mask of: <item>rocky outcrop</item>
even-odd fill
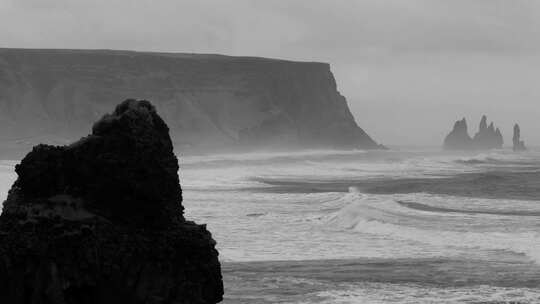
[[[0,49],[0,140],[5,150],[9,146],[26,147],[34,142],[65,143],[84,135],[90,125],[119,101],[134,96],[151,99],[169,127],[175,147],[184,153],[255,149],[348,148],[381,148],[356,123],[343,96],[338,92],[335,80],[328,64],[312,62],[298,62],[261,58],[208,55],[95,50],[50,50]]]
[[[525,151],[526,149],[525,144],[523,140],[521,140],[521,137],[520,128],[518,124],[515,124],[513,130],[513,150],[517,152],[518,151]]]
[[[492,121],[487,127],[487,117],[484,115],[481,120],[478,131],[475,135],[473,139],[473,143],[476,149],[489,149],[502,148],[503,144],[503,138],[501,132],[497,127],[496,130]]]
[[[469,137],[467,124],[465,118],[455,123],[452,131],[445,138],[443,147],[448,150],[485,150],[502,148],[503,144],[503,137],[499,129],[494,126],[492,121],[488,127],[487,121],[487,117],[484,115],[481,120],[478,131],[473,138]]]
[[[92,134],[66,146],[37,145],[15,168],[18,178],[12,186],[0,217],[0,303],[66,304],[93,303],[216,303],[222,299],[223,289],[220,266],[214,240],[204,226],[185,220],[183,216],[182,195],[178,177],[178,165],[167,126],[148,101],[127,100],[116,107],[113,113],[106,115],[93,126]]]
[[[468,128],[467,123],[465,118],[461,119],[463,120],[456,121],[452,130],[446,137],[444,141],[444,149],[454,149],[461,150],[470,148],[472,144],[472,140],[468,133]]]

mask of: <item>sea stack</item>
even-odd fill
[[[499,129],[494,127],[493,121],[487,127],[487,116],[483,115],[480,123],[478,131],[473,138],[474,149],[485,150],[500,148],[502,148],[503,144],[503,140],[502,135]]]
[[[523,140],[521,140],[520,128],[518,124],[517,123],[514,125],[513,132],[513,150],[517,152],[518,151],[522,151],[526,150],[525,144]]]
[[[503,137],[500,131],[500,129],[495,127],[493,122],[491,122],[488,127],[487,118],[484,114],[481,119],[478,131],[472,139],[469,135],[465,118],[455,123],[453,129],[446,137],[444,141],[444,148],[447,150],[480,150],[499,149],[503,147]]]
[[[114,113],[106,115],[93,125],[92,134],[66,146],[37,145],[15,168],[18,177],[10,190],[0,218],[0,303],[66,304],[131,303],[216,303],[222,300],[223,288],[220,265],[215,243],[206,227],[183,219],[182,194],[178,176],[178,160],[174,154],[168,128],[149,101],[126,100],[115,108]]]
[[[446,137],[444,141],[444,148],[451,150],[461,150],[470,149],[472,142],[472,140],[468,133],[468,128],[467,123],[465,117],[461,120],[456,121],[452,130]]]

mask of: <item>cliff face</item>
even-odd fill
[[[502,148],[503,144],[503,138],[499,129],[494,126],[493,121],[488,127],[487,122],[487,117],[484,115],[481,120],[478,131],[473,138],[469,137],[467,123],[465,118],[455,123],[452,130],[445,138],[443,147],[448,150],[485,150]]]
[[[134,304],[216,303],[222,300],[223,290],[220,266],[214,241],[205,226],[186,221],[183,216],[182,193],[178,178],[178,162],[173,150],[167,127],[149,102],[128,100],[118,106],[113,113],[104,117],[94,125],[92,134],[68,146],[37,145],[15,168],[18,178],[10,190],[0,218],[0,303],[67,304],[129,303]]]
[[[356,124],[344,97],[340,95],[328,64],[226,56],[128,52],[124,51],[42,50],[0,49],[0,140],[23,144],[37,139],[50,142],[63,142],[82,136],[86,128],[117,101],[131,97],[151,99],[171,129],[171,137],[181,151],[211,151],[241,148],[380,148],[377,144]]]

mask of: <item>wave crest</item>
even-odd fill
[[[469,165],[480,165],[489,164],[493,165],[510,164],[517,164],[529,161],[531,155],[527,153],[515,153],[507,151],[493,151],[486,153],[481,153],[473,156],[467,157],[462,157],[454,160],[455,163]]]
[[[345,196],[349,204],[326,218],[326,224],[334,228],[343,229],[366,235],[373,235],[395,240],[423,244],[429,247],[470,250],[475,249],[483,251],[508,251],[527,256],[531,260],[540,264],[540,235],[534,228],[539,219],[531,217],[527,220],[522,217],[525,211],[514,214],[504,210],[479,210],[475,213],[468,210],[449,208],[435,208],[428,205],[410,205],[399,203],[399,199],[407,196],[401,195],[368,195],[351,191]],[[463,199],[449,196],[444,198],[451,207],[453,201]],[[427,198],[426,194],[416,194],[416,196]],[[414,198],[409,194],[408,199]],[[540,215],[538,210],[536,216]]]

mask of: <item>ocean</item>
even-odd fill
[[[540,303],[540,149],[517,154],[507,150],[487,152],[451,153],[425,149],[400,149],[389,151],[318,151],[200,156],[180,156],[180,179],[183,187],[186,218],[208,226],[216,241],[222,264],[225,289],[225,303],[448,303]],[[2,161],[0,165],[0,189],[3,199],[15,177],[12,161]]]

